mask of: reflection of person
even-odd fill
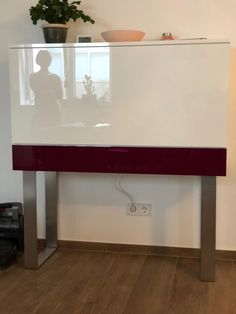
[[[51,64],[52,58],[49,52],[45,50],[40,50],[36,58],[36,63],[40,66],[40,70],[31,74],[30,79],[30,86],[34,93],[35,97],[35,103],[34,101],[35,109],[35,113],[33,121],[33,128],[38,128],[55,126],[60,124],[60,119],[59,102],[62,98],[62,84],[61,80],[59,76],[50,72],[48,68]]]

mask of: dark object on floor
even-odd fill
[[[0,269],[3,269],[11,265],[17,257],[18,251],[23,251],[24,247],[23,240],[23,217],[22,204],[18,202],[10,202],[8,203],[0,203]]]
[[[9,202],[7,203],[0,203],[0,240],[10,240],[16,244],[17,248],[19,251],[23,251],[24,246],[23,233],[23,213],[22,204],[18,202]]]
[[[13,263],[17,256],[17,248],[16,244],[12,241],[3,239],[0,239],[0,270],[9,266]]]

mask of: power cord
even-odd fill
[[[117,191],[118,191],[126,196],[129,200],[131,204],[130,206],[131,212],[133,207],[134,212],[135,210],[136,212],[136,208],[135,201],[132,195],[128,192],[122,187],[122,180],[124,176],[122,174],[118,174],[115,179],[114,184],[115,187]]]

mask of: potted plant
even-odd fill
[[[67,34],[68,26],[65,24],[71,19],[74,21],[81,18],[85,22],[89,22],[93,24],[96,22],[89,16],[82,11],[77,8],[81,3],[81,1],[73,1],[70,3],[66,0],[39,0],[37,5],[33,6],[29,9],[31,20],[35,26],[39,20],[48,22],[48,24],[42,26],[44,34],[45,40],[48,43],[58,43],[65,42]]]

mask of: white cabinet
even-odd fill
[[[17,144],[42,144],[148,146],[183,147],[226,147],[226,129],[229,43],[225,41],[199,40],[195,41],[138,42],[109,44],[105,43],[46,45],[23,45],[10,48],[11,105],[12,115],[12,143]]]

